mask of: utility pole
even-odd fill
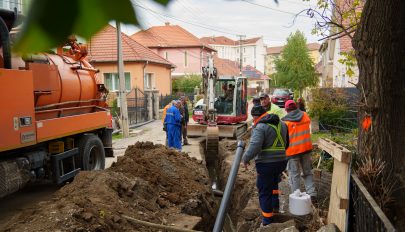
[[[245,35],[238,35],[239,39],[240,55],[240,75],[242,75],[243,63],[243,50],[242,52],[243,45],[242,47],[243,40],[245,37]]]
[[[129,136],[128,114],[125,83],[124,68],[123,58],[121,33],[120,22],[116,21],[117,37],[117,42],[118,64],[119,86],[119,87],[120,109],[122,133],[124,138],[128,138]]]

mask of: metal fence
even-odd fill
[[[148,104],[148,100],[144,92],[137,88],[131,90],[131,92],[127,94],[128,117],[129,125],[134,125],[148,120],[148,110],[147,106]]]
[[[193,94],[195,93],[177,93],[179,94],[164,95],[160,95],[159,104],[159,108],[162,109],[173,100],[177,100],[182,96],[187,96],[190,102],[193,104],[195,95]]]
[[[350,184],[350,198],[349,221],[349,226],[348,231],[389,231],[396,231],[392,224],[380,208],[361,182],[355,174],[352,174]]]

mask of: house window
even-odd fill
[[[165,59],[168,60],[168,52],[166,50],[165,55]]]
[[[109,89],[111,91],[119,91],[119,78],[118,73],[104,73],[104,83],[108,90]],[[131,80],[129,71],[124,73],[125,79],[125,87],[126,91],[130,91],[131,89]]]
[[[155,88],[154,75],[151,73],[146,73],[144,79],[144,89],[153,89]]]
[[[187,67],[188,65],[188,60],[187,51],[184,51],[184,66]]]
[[[246,63],[246,57],[244,57],[243,60],[244,63]]]
[[[237,49],[237,53],[239,53],[239,49]]]
[[[245,53],[246,52],[246,48],[243,48],[243,52]]]

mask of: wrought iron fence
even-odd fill
[[[391,232],[396,231],[394,227],[378,205],[358,178],[355,174],[352,174],[350,184],[350,198],[349,221],[349,226],[348,231],[380,231],[382,232],[387,231]]]
[[[134,125],[148,120],[148,110],[147,106],[148,104],[148,100],[144,92],[137,88],[133,89],[130,93],[127,94],[128,121],[130,125]]]

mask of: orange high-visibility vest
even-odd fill
[[[170,103],[166,105],[163,110],[162,117],[162,122],[163,124],[166,116],[167,109],[171,107],[172,106]]]
[[[287,156],[291,156],[303,153],[312,150],[312,145],[310,131],[310,119],[306,112],[303,112],[303,116],[300,122],[297,122],[285,121],[288,127],[289,139],[289,146],[287,150],[286,149],[286,154]]]

